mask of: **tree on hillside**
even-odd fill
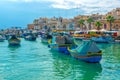
[[[88,18],[87,21],[88,24],[89,22],[89,30],[91,30],[91,23],[94,22],[93,18]]]
[[[95,23],[95,26],[97,26],[97,29],[100,30],[100,26],[102,26],[102,23],[98,21]]]
[[[115,20],[113,16],[110,15],[106,17],[106,18],[110,25],[110,32],[112,29],[112,22],[114,22],[114,20]]]
[[[83,26],[81,27],[83,31],[83,27],[85,24],[84,25],[85,20],[81,19],[79,21],[80,26],[81,25]]]

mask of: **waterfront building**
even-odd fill
[[[57,26],[58,20],[58,18],[55,17],[48,19],[47,27],[48,25],[52,30],[56,29],[58,25]]]
[[[90,23],[87,23],[87,19],[90,18],[91,18],[95,21],[91,23],[91,29],[96,29],[95,23],[96,21],[100,21],[102,24],[103,25],[99,28],[103,29],[110,30],[110,25],[108,21],[107,23],[106,17],[109,15],[113,16],[115,20],[112,24],[112,29],[115,30],[119,30],[120,28],[120,8],[115,8],[117,9],[114,9],[111,11],[103,15],[104,14],[95,13],[97,14],[85,15],[80,15],[76,16],[72,19],[62,18],[64,17],[55,18],[57,17],[49,18],[44,18],[40,17],[39,19],[35,19],[32,24],[28,24],[28,29],[45,29],[46,25],[49,29],[50,27],[53,31],[55,29],[59,29],[63,30],[63,29],[65,30],[69,28],[67,28],[71,23],[74,24],[74,29],[76,30],[80,30],[82,25],[79,23],[80,18],[81,19],[85,20],[84,24],[86,25],[83,25],[88,27],[86,28],[87,30],[89,26],[88,24]]]
[[[111,15],[116,19],[119,20],[120,18],[120,8],[115,8],[117,9],[114,9],[106,14],[106,16]]]
[[[27,27],[29,30],[33,30],[34,28],[34,24],[28,24]]]

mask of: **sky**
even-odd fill
[[[54,16],[58,17],[63,16],[61,17],[72,18],[75,16],[80,14],[81,15],[87,15],[97,13],[104,14],[116,8],[120,8],[120,0],[0,0],[0,28],[18,27],[27,27],[27,24],[33,23],[33,20],[42,17],[48,17],[50,18]]]

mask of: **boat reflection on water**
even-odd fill
[[[11,64],[14,65],[17,63],[18,63],[19,59],[18,57],[19,55],[19,50],[21,46],[22,45],[18,45],[14,46],[8,45],[8,50],[9,48],[8,53],[9,51],[9,55],[8,58],[9,56],[9,61],[11,61]],[[16,62],[16,60],[17,60],[17,61]]]
[[[18,48],[22,46],[20,45],[18,45],[14,46],[8,45],[8,48]]]
[[[100,75],[102,71],[102,68],[100,63],[88,63],[82,62],[84,63],[80,62],[82,64],[78,64],[82,66],[78,69],[80,69],[84,72],[80,74],[83,74],[81,80],[97,80],[95,79],[100,78]],[[77,80],[80,78],[76,76]],[[77,64],[76,63],[76,65],[77,65]],[[77,75],[77,74],[76,73],[76,75]]]
[[[102,73],[102,68],[100,63],[88,63],[81,61],[79,61],[75,59],[70,56],[62,54],[60,54],[57,52],[50,51],[52,55],[54,61],[53,62],[53,66],[54,74],[56,77],[57,79],[57,76],[62,79],[59,80],[65,80],[63,79],[68,80],[91,80],[95,79],[95,80],[100,77],[101,71]]]
[[[64,80],[65,79],[72,74],[71,70],[70,57],[69,55],[61,54],[60,53],[56,51],[50,50],[51,55],[52,53],[53,62],[53,66],[54,76],[57,78],[55,80]],[[58,78],[59,78],[60,79],[58,79]],[[69,80],[69,79],[68,78],[68,80]]]
[[[14,51],[21,47],[21,45],[18,45],[14,46],[8,45],[8,49],[9,47],[10,51]]]

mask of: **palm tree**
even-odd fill
[[[102,26],[102,23],[98,21],[95,23],[95,26],[97,26],[97,29],[100,30],[100,26]]]
[[[87,21],[89,24],[89,30],[91,30],[91,22],[94,22],[93,18],[88,18]]]
[[[81,19],[79,21],[80,26],[81,25],[82,25],[82,29],[83,31],[83,27],[85,20]]]
[[[110,32],[112,29],[112,22],[114,22],[114,20],[115,20],[113,16],[110,15],[106,17],[106,18],[110,25]]]

